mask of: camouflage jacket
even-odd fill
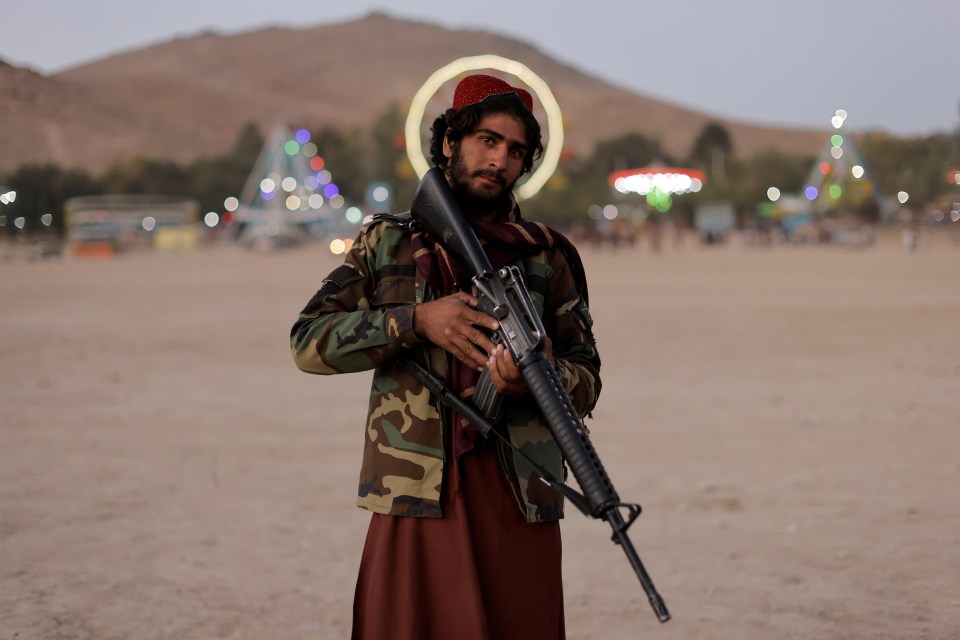
[[[412,357],[446,380],[450,365],[447,353],[415,336],[412,326],[413,306],[434,296],[413,261],[409,231],[397,217],[367,221],[342,264],[325,278],[320,289],[303,310],[291,331],[291,348],[296,365],[306,373],[333,374],[374,369],[357,505],[376,513],[441,518],[440,497],[443,475],[449,466],[450,415],[397,360],[398,354]],[[518,261],[534,303],[551,338],[558,371],[581,417],[593,409],[600,391],[599,360],[592,332],[592,322],[586,303],[578,296],[567,261],[559,250],[551,249]],[[505,427],[513,444],[559,478],[566,476],[560,452],[530,397],[505,398]],[[562,519],[563,496],[538,481],[531,465],[510,449],[501,445],[498,456],[520,507],[529,522]]]

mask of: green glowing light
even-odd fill
[[[651,207],[662,213],[664,213],[669,210],[672,205],[672,200],[671,196],[668,192],[661,190],[659,187],[655,187],[646,194],[646,202]]]
[[[842,195],[843,191],[841,187],[836,184],[834,184],[829,187],[829,194],[834,200],[839,199]]]
[[[300,152],[300,144],[295,140],[287,141],[284,147],[285,151],[288,155],[293,156]]]
[[[842,146],[843,142],[843,138],[842,136],[838,134],[834,134],[831,138],[832,145],[837,147]]]

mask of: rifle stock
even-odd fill
[[[457,205],[441,170],[435,167],[426,173],[415,195],[411,210],[414,220],[470,273],[480,294],[478,308],[501,322],[493,341],[507,345],[521,371],[530,392],[581,489],[585,500],[574,504],[590,517],[606,520],[613,530],[613,540],[622,546],[644,589],[659,620],[666,623],[670,615],[645,570],[626,532],[640,512],[639,506],[622,503],[596,452],[555,368],[542,351],[544,329],[515,267],[504,267],[495,272],[479,241]],[[625,522],[620,508],[630,509],[630,517]]]

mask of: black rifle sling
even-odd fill
[[[514,445],[507,437],[503,435],[475,404],[456,395],[447,385],[419,363],[403,356],[399,362],[439,399],[441,403],[463,415],[485,437],[495,436],[504,444],[518,454],[532,466],[544,483],[558,491],[567,498],[585,515],[590,516],[590,507],[585,497],[555,477],[540,464]],[[639,515],[639,505],[623,505],[629,507],[636,507],[636,515]],[[631,524],[636,516],[630,519]]]

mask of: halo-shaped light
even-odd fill
[[[460,58],[434,72],[414,95],[405,125],[407,155],[417,174],[421,178],[431,167],[424,152],[420,131],[428,102],[442,85],[462,73],[486,69],[493,69],[515,76],[529,87],[539,100],[546,114],[549,138],[539,166],[530,176],[525,183],[516,188],[515,195],[518,201],[530,198],[540,190],[557,168],[563,144],[563,128],[560,107],[546,83],[532,71],[520,62],[489,54]]]

